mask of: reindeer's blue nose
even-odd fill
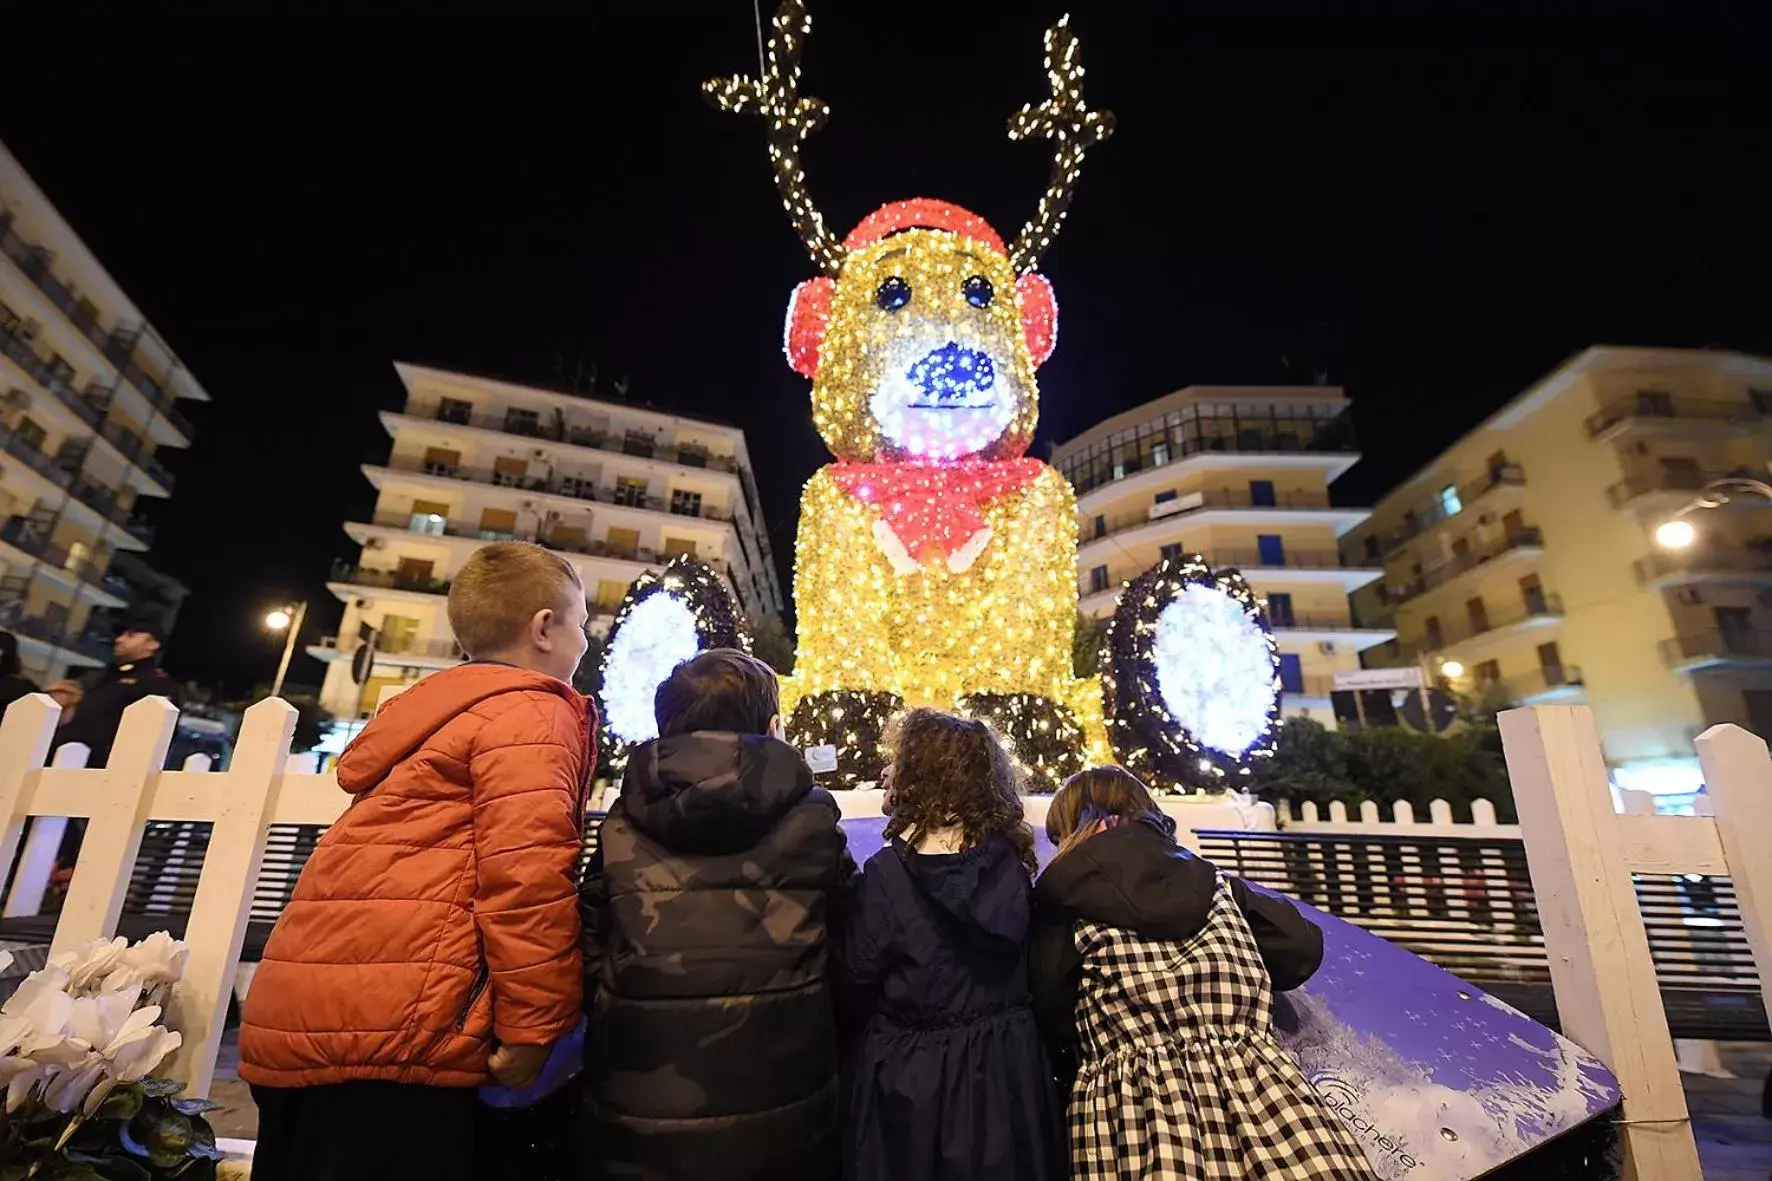
[[[923,355],[908,371],[907,378],[921,395],[913,405],[924,408],[980,408],[992,405],[995,370],[991,357],[984,352],[949,342]]]

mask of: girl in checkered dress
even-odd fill
[[[1059,852],[1037,883],[1029,968],[1036,1012],[1062,1075],[1072,1076],[1068,1118],[1073,1179],[1212,1181],[1370,1181],[1373,1172],[1349,1130],[1329,1111],[1269,1030],[1273,991],[1298,987],[1322,960],[1322,934],[1287,901],[1257,892],[1175,845],[1173,824],[1132,774],[1110,766],[1074,775],[1052,801],[1046,827]]]

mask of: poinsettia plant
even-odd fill
[[[51,958],[46,967],[30,975],[0,1007],[0,1084],[6,1092],[0,1118],[0,1181],[139,1181],[177,1177],[195,1181],[212,1177],[220,1154],[204,1114],[218,1106],[205,1100],[179,1098],[182,1084],[150,1073],[181,1044],[180,1035],[159,1024],[165,998],[183,973],[187,947],[163,931],[132,945],[124,939],[101,940]],[[12,957],[0,951],[0,972]]]

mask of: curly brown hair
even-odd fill
[[[892,788],[892,806],[884,834],[890,841],[906,833],[961,826],[965,848],[971,848],[990,835],[1001,834],[1010,842],[1030,876],[1037,871],[1032,829],[1025,823],[1015,769],[1001,741],[987,724],[928,708],[915,708],[895,719],[885,737]]]

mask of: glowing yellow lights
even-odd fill
[[[1662,523],[1657,528],[1654,535],[1655,543],[1664,549],[1678,550],[1687,548],[1693,544],[1697,536],[1697,531],[1690,521],[1683,518],[1675,518]]]
[[[1451,679],[1457,679],[1465,674],[1465,666],[1457,660],[1448,660],[1441,663],[1440,670],[1443,675]]]
[[[263,620],[264,625],[268,630],[280,632],[291,626],[293,617],[289,611],[279,607],[267,613]]]

